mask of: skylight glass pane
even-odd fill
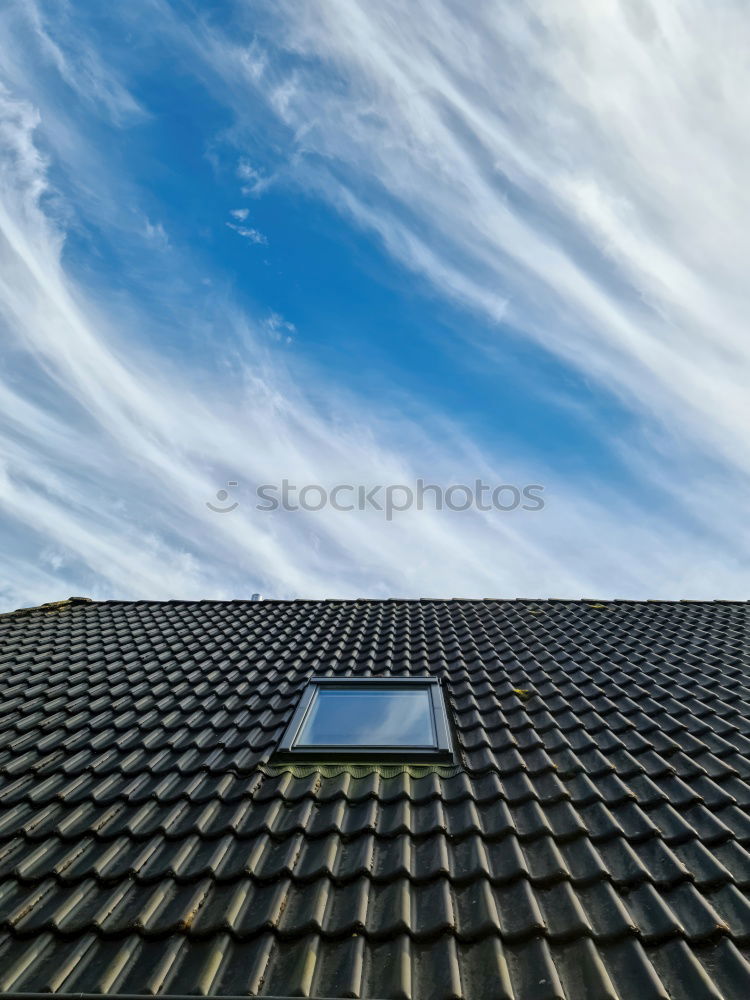
[[[388,689],[368,688],[347,689],[322,686],[317,692],[297,740],[297,746],[318,746],[431,747],[436,743],[432,719],[430,693],[426,687],[404,687]]]

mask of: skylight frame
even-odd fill
[[[434,762],[453,763],[454,756],[444,696],[440,679],[433,677],[354,677],[339,678],[327,675],[312,677],[304,689],[298,705],[284,733],[274,756],[274,760],[290,760],[354,762]],[[398,689],[419,687],[428,691],[434,742],[429,745],[322,745],[298,744],[303,728],[317,696],[322,688],[337,689],[350,687],[360,689]]]

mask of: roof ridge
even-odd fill
[[[588,597],[435,597],[339,598],[335,597],[319,598],[308,597],[280,598],[267,597],[260,601],[242,597],[222,598],[175,598],[161,599],[143,598],[131,599],[109,598],[101,600],[84,596],[72,596],[61,600],[0,612],[0,618],[50,609],[55,609],[82,604],[91,604],[99,606],[176,606],[251,605],[256,608],[271,605],[382,605],[439,604],[443,605],[460,604],[503,604],[522,605],[557,604],[595,607],[617,605],[718,605],[741,606],[750,605],[750,599],[700,598],[616,598]]]

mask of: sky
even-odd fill
[[[111,5],[61,0],[5,0],[0,18],[0,610],[80,595],[100,599],[495,597],[747,599],[749,439],[750,103],[750,14],[739,0],[534,1],[388,0],[243,0],[200,4],[147,0]],[[370,491],[414,484],[537,487],[543,509],[401,509],[264,509],[257,491],[286,482],[316,498],[337,484]]]

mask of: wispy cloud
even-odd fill
[[[148,240],[158,246],[165,248],[169,246],[169,239],[162,222],[153,223],[147,218],[144,229],[144,234]]]
[[[33,36],[36,50],[42,57],[42,64],[37,66],[38,72],[47,67],[56,71],[60,78],[80,99],[117,124],[131,124],[147,117],[147,113],[122,82],[113,67],[104,65],[96,49],[91,46],[90,40],[77,24],[74,7],[63,0],[47,4],[29,0],[10,0],[3,11],[0,38],[7,43],[3,47],[3,69],[5,77],[29,83],[29,67],[21,55],[28,51],[22,43],[29,36]]]
[[[610,388],[637,410],[685,433],[702,449],[747,472],[750,365],[745,335],[750,303],[742,262],[748,254],[750,206],[744,167],[749,157],[746,94],[750,76],[744,53],[750,37],[750,22],[741,7],[677,3],[527,4],[458,8],[452,3],[426,2],[408,5],[327,0],[316,4],[276,4],[276,44],[297,60],[285,74],[264,73],[255,81],[295,138],[296,178],[377,233],[391,252],[437,287],[496,322],[505,321]],[[242,76],[234,44],[224,43],[221,73]]]
[[[274,182],[274,176],[265,174],[251,165],[248,160],[243,158],[239,162],[237,169],[237,176],[244,182],[241,189],[242,195],[258,197],[263,194]],[[263,76],[262,71],[251,74],[252,78],[258,80]],[[242,61],[242,67],[246,70],[246,61]]]
[[[296,332],[296,326],[278,313],[272,312],[264,322],[264,326],[273,340],[278,341],[282,341],[288,344],[292,342],[293,336]]]
[[[277,595],[498,595],[741,596],[749,543],[742,513],[728,507],[718,521],[714,503],[746,477],[747,353],[742,333],[748,302],[742,275],[748,216],[741,167],[747,131],[736,132],[745,77],[740,26],[707,15],[703,43],[727,31],[726,68],[704,96],[705,61],[680,28],[678,7],[667,4],[635,21],[617,6],[569,8],[461,8],[435,2],[410,6],[331,1],[278,7],[278,45],[304,56],[304,65],[272,73],[256,42],[251,63],[235,42],[220,40],[224,58],[205,71],[231,75],[240,117],[242,87],[258,87],[293,135],[294,181],[321,195],[381,238],[392,254],[445,294],[488,319],[487,348],[503,335],[496,323],[507,322],[621,396],[652,430],[628,456],[632,468],[670,503],[651,508],[599,483],[568,479],[523,458],[522,441],[507,436],[490,455],[439,407],[405,416],[394,404],[357,397],[339,381],[269,346],[268,332],[287,340],[292,325],[275,312],[256,322],[226,296],[198,295],[198,267],[178,245],[155,246],[166,288],[189,287],[166,304],[174,329],[222,330],[209,368],[133,335],[154,322],[134,291],[126,314],[103,315],[108,286],[83,287],[65,254],[66,226],[76,210],[50,180],[50,157],[77,153],[87,142],[48,145],[44,101],[0,91],[0,319],[13,355],[13,377],[0,380],[3,460],[0,495],[5,517],[0,593],[6,606],[81,592],[99,596],[235,596],[257,590]],[[413,482],[418,475],[446,483],[479,476],[490,482],[545,482],[549,502],[545,512],[521,517],[413,512],[386,524],[378,515],[258,513],[251,492],[261,482]],[[204,506],[228,480],[238,480],[239,509],[221,517]],[[266,239],[242,219],[226,224],[254,243]],[[670,92],[657,72],[657,58],[671,60]],[[98,86],[127,101],[104,74]],[[117,177],[104,173],[101,187],[115,189]]]
[[[267,245],[268,241],[265,235],[256,229],[251,227],[228,222],[225,224],[242,237],[254,244],[263,245]]]

